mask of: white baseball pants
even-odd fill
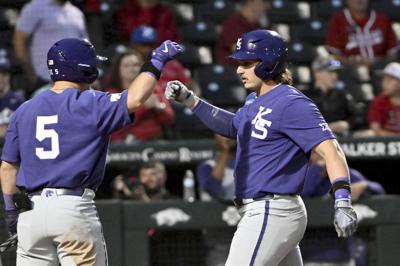
[[[307,220],[306,210],[303,202],[300,196],[289,196],[275,195],[272,199],[256,201],[246,204],[239,209],[239,214],[242,216],[232,241],[226,265],[227,266],[303,266],[299,245],[298,245],[304,234],[306,228]]]
[[[93,199],[95,194],[92,190],[86,189],[82,196],[57,195],[57,189],[44,189],[41,195],[31,197],[33,204],[33,209],[20,214],[17,228],[18,234],[17,266],[58,266],[61,262],[61,266],[107,266],[107,257],[105,244],[101,225]]]

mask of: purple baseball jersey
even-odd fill
[[[114,131],[133,121],[133,115],[128,114],[127,103],[127,91],[117,94],[111,94],[93,90],[80,91],[69,87],[63,93],[58,94],[50,90],[46,91],[21,105],[13,115],[8,128],[2,154],[2,160],[12,163],[20,163],[20,168],[17,177],[17,186],[22,187],[29,191],[33,191],[47,187],[52,188],[68,188],[72,189],[85,188],[97,189],[102,181],[110,135]]]
[[[237,135],[238,144],[235,171],[236,196],[240,198],[252,198],[260,196],[266,192],[281,194],[300,194],[302,190],[307,171],[310,152],[313,147],[325,140],[335,138],[318,109],[312,101],[292,86],[281,84],[269,92],[254,99],[253,94],[248,97],[250,103],[240,108],[233,119],[231,132]]]

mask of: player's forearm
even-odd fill
[[[156,84],[156,78],[150,73],[146,72],[142,72],[131,84],[128,89],[127,106],[130,113],[134,112],[139,107],[150,97]]]
[[[193,110],[197,117],[210,129],[216,133],[231,138],[236,138],[237,133],[233,125],[233,119],[235,115],[232,113],[212,105],[202,100],[198,100],[198,102]]]
[[[349,172],[347,164],[344,153],[339,144],[335,139],[331,139],[323,142],[318,145],[314,150],[325,160],[327,172],[331,183],[334,183],[336,179],[341,178],[349,178]]]
[[[17,57],[20,62],[24,64],[29,63],[29,53],[27,47],[27,43],[28,37],[26,34],[26,33],[16,30],[13,37],[13,45],[16,57]]]
[[[16,186],[16,178],[18,170],[18,165],[14,164],[11,164],[7,162],[3,161],[0,168],[0,173],[1,185],[3,194],[10,195],[20,192]]]
[[[226,163],[229,157],[229,153],[223,152],[217,157],[216,163],[212,171],[212,175],[216,180],[221,181],[222,181],[224,176]]]

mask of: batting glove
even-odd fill
[[[151,60],[152,64],[160,71],[162,71],[163,67],[164,67],[165,63],[171,60],[176,56],[182,52],[182,47],[178,44],[169,40],[165,40],[159,47],[154,50],[153,49]]]
[[[17,225],[18,221],[19,211],[17,210],[5,210],[5,222],[7,226],[8,231],[10,235],[16,234],[17,230]]]
[[[335,200],[335,207],[334,224],[338,237],[345,237],[345,238],[350,236],[356,231],[358,223],[356,213],[352,207],[349,199],[343,199],[339,200]]]
[[[173,81],[167,82],[167,86],[165,90],[165,97],[170,100],[174,100],[180,102],[190,108],[192,108],[195,104],[195,100],[197,96],[191,91],[187,89],[187,87],[181,82],[177,80]]]

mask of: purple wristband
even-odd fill
[[[156,67],[159,71],[163,71],[162,70],[164,66],[164,63],[156,59],[151,58],[153,59],[150,60],[154,67]]]
[[[351,198],[350,181],[351,180],[347,177],[342,177],[334,180],[334,181],[332,184],[332,189],[334,193],[335,200],[346,200]]]
[[[350,191],[346,189],[338,189],[337,191],[336,189],[334,196],[335,194],[335,200],[351,199],[350,198]]]
[[[5,206],[5,210],[17,210],[17,209],[14,203],[13,199],[13,195],[3,194],[3,197]]]

